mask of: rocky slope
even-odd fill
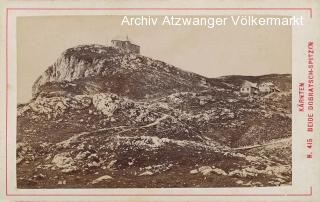
[[[18,106],[17,147],[17,179],[19,188],[106,187],[201,187],[268,186],[289,185],[291,180],[291,75],[268,75],[257,77],[231,76],[213,79],[184,71],[166,63],[139,55],[123,52],[118,49],[97,45],[85,45],[66,50],[57,61],[38,78],[33,87],[33,98],[29,103]],[[243,96],[239,94],[240,83],[246,80],[253,82],[272,82],[281,88],[281,92],[265,95]]]
[[[175,92],[198,90],[205,89],[200,84],[205,78],[190,72],[186,72],[160,61],[134,54],[126,53],[112,47],[108,47],[99,45],[84,45],[66,50],[57,61],[42,74],[33,85],[33,94],[35,98],[40,93],[47,94],[58,93],[71,95],[84,94],[92,94],[104,92],[108,92],[115,93],[122,96],[128,96],[132,98],[143,98],[147,96],[166,95]]]

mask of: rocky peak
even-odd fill
[[[51,94],[57,92],[74,92],[74,94],[90,94],[100,92],[108,92],[112,86],[113,93],[121,95],[143,97],[150,93],[157,94],[161,94],[171,89],[172,92],[184,91],[195,87],[204,86],[200,84],[207,78],[193,73],[184,71],[178,68],[161,61],[156,60],[130,52],[128,52],[116,47],[109,47],[101,45],[82,45],[65,50],[54,64],[49,67],[35,82],[32,90],[34,99],[40,92],[47,94]]]
[[[61,55],[53,65],[49,66],[47,70],[36,80],[33,86],[33,95],[39,92],[39,87],[49,82],[56,82],[71,81],[91,76],[102,75],[107,73],[110,68],[115,68],[120,66],[122,60],[126,54],[120,50],[112,47],[108,47],[100,45],[83,45],[72,48],[70,48],[63,52]],[[131,55],[133,53],[127,54]]]

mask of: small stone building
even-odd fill
[[[262,93],[267,93],[278,92],[280,91],[274,84],[270,82],[265,82],[267,83],[261,83],[259,86],[259,91]]]
[[[119,48],[129,53],[129,52],[137,54],[140,54],[140,46],[137,45],[130,42],[127,36],[126,40],[112,40],[111,42],[113,47]]]
[[[241,85],[240,92],[241,94],[250,95],[257,94],[259,93],[259,89],[256,83],[248,82],[250,81],[245,81],[242,86]]]
[[[245,81],[242,85],[240,89],[240,93],[244,95],[248,95],[263,94],[267,94],[275,92],[280,92],[280,90],[271,82],[267,82],[261,83],[258,85],[257,83],[253,83],[249,81]]]

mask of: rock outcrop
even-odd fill
[[[182,70],[166,63],[136,54],[124,52],[119,49],[98,45],[84,45],[69,49],[62,53],[55,63],[51,66],[35,81],[32,91],[35,98],[41,93],[48,95],[67,94],[71,95],[78,94],[91,94],[99,92],[110,92],[122,95],[141,98],[145,96],[157,94],[166,94],[176,92],[192,90],[204,90],[203,82],[207,79],[205,77],[189,72],[182,71]]]

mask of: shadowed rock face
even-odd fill
[[[139,55],[124,52],[119,49],[97,45],[84,45],[66,50],[37,80],[33,86],[33,98],[29,103],[18,106],[17,123],[17,183],[19,188],[142,187],[203,187],[268,186],[287,185],[291,183],[291,75],[229,76],[218,78],[208,78],[182,70],[166,63]],[[256,82],[271,82],[280,88],[280,92],[251,96],[240,96],[239,89],[243,81]]]

